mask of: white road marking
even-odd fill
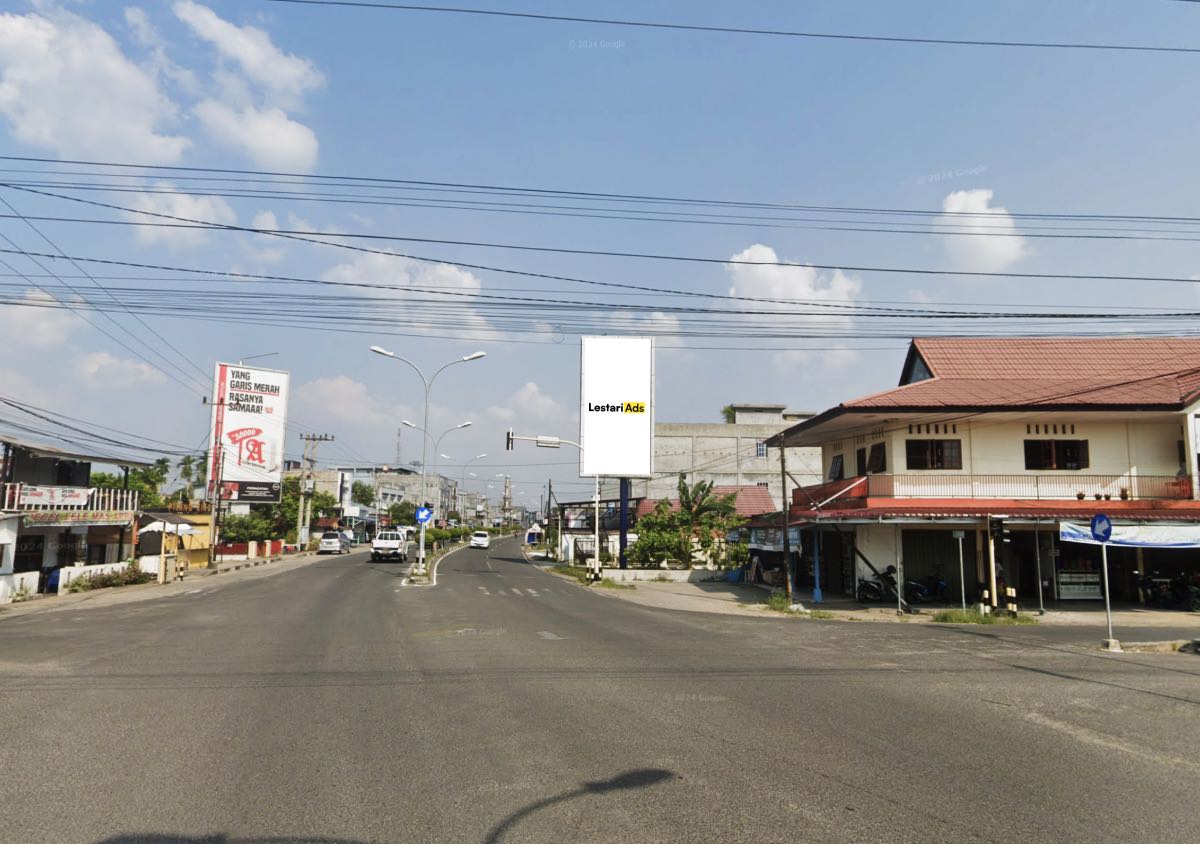
[[[477,587],[486,595],[490,595],[491,594],[486,587],[481,586]]]
[[[564,638],[548,631],[539,631],[538,633],[539,637],[545,640],[561,640]]]
[[[526,588],[526,592],[535,597],[537,597],[539,593],[535,590],[530,588]]]

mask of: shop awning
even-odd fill
[[[1140,525],[1113,525],[1111,536],[1107,544],[1128,547],[1177,548],[1200,548],[1200,525],[1178,525],[1142,524]],[[1059,534],[1062,541],[1097,545],[1102,544],[1093,538],[1090,526],[1061,521]]]

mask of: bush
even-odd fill
[[[69,592],[75,593],[94,589],[146,583],[155,579],[154,575],[143,571],[135,564],[131,562],[123,568],[111,572],[88,575],[73,580],[67,587]]]

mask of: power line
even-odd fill
[[[366,2],[362,0],[265,0],[269,2],[314,6],[359,8],[368,9],[480,16],[548,22],[580,23],[620,27],[823,40],[895,43],[919,45],[980,46],[989,47],[1121,51],[1167,53],[1198,53],[1199,48],[1094,43],[932,38],[784,30],[690,24],[674,22],[658,22],[545,14],[539,13],[378,2]]]
[[[729,265],[768,266],[798,269],[810,268],[851,272],[875,272],[919,275],[1087,280],[1145,281],[1169,281],[1195,283],[1193,278],[1080,274],[1019,273],[996,271],[965,271],[830,264],[753,261],[648,253],[633,253],[598,250],[576,250],[503,244],[495,244],[509,248],[608,257],[619,257]],[[273,236],[346,250],[402,258],[429,263],[452,264],[461,267],[539,278],[639,290],[711,297],[717,295],[686,291],[675,291],[611,282],[599,282],[558,275],[517,270],[486,265],[437,259],[322,240],[299,234],[225,224],[150,211],[24,188],[17,188],[65,200],[131,213],[201,225],[207,228],[222,229]],[[492,245],[475,242],[442,240],[434,242],[456,245]],[[339,232],[329,236],[342,236]],[[717,298],[740,298],[735,296]]]
[[[952,211],[911,212],[929,219],[913,222],[889,220],[890,229],[881,220],[866,219],[853,226],[844,218],[773,216],[630,208],[611,208],[597,206],[445,199],[419,201],[409,197],[390,198],[368,194],[254,190],[202,189],[175,186],[164,188],[129,185],[27,179],[7,182],[12,187],[36,187],[63,190],[160,195],[174,195],[411,208],[623,221],[751,228],[935,235],[1003,236],[1008,237],[1039,236],[1070,237],[1072,232],[1094,233],[1100,239],[1158,240],[1180,240],[1185,238],[1146,237],[1155,234],[1188,234],[1192,229],[1066,226],[1060,223],[1076,220],[1073,215],[1050,219],[1054,226],[1023,226],[1018,233],[1011,224],[1017,217],[1013,213]],[[898,212],[882,210],[829,210],[825,213],[895,217]],[[1191,220],[1158,220],[1159,225],[1194,226]],[[1121,219],[1097,215],[1099,222],[1117,222]],[[1001,220],[997,226],[985,225],[987,216]],[[1022,215],[1021,219],[1047,220],[1038,215]],[[958,217],[982,222],[955,222]]]
[[[77,303],[68,303],[61,300],[44,287],[18,270],[12,264],[0,259],[0,264],[18,276],[24,278],[28,283],[41,292],[57,305],[70,311],[84,322],[94,328],[122,348],[159,372],[194,393],[201,394],[195,387],[159,366],[84,314]],[[34,254],[22,249],[6,236],[0,233],[0,237],[15,249],[0,251],[7,254],[19,254],[31,259]],[[74,293],[72,288],[35,260],[37,265]],[[80,296],[80,302],[92,304],[87,298]],[[120,327],[107,313],[103,315]],[[59,256],[43,255],[42,257],[54,258]]]
[[[549,196],[591,201],[624,201],[655,204],[712,206],[767,210],[910,216],[951,216],[965,218],[1000,218],[1052,220],[1090,220],[1131,222],[1200,223],[1200,217],[1122,213],[1044,212],[953,211],[886,207],[846,206],[823,204],[800,204],[747,200],[571,190],[567,189],[437,181],[351,175],[319,175],[279,171],[152,164],[26,156],[0,155],[0,161],[16,161],[41,164],[90,166],[111,169],[132,169],[169,174],[172,179],[211,180],[193,173],[264,177],[260,179],[240,179],[222,178],[218,181],[248,181],[278,184],[323,185],[327,184],[399,190],[434,190],[442,192],[465,192],[509,196]],[[141,178],[133,174],[114,174],[123,178]],[[280,183],[279,178],[294,180]]]
[[[159,341],[187,363],[203,377],[205,373],[188,357],[184,354],[134,312],[124,305],[82,267],[74,263],[70,262],[99,289],[107,293],[114,302],[121,304],[126,313],[146,329]],[[6,197],[0,196],[0,200],[17,218],[22,220],[31,229],[48,245],[65,257],[66,253],[37,227],[31,220],[16,209]],[[167,357],[161,356],[165,363]],[[142,341],[149,350],[149,345]]]
[[[278,236],[301,235],[383,241],[392,241],[578,255],[633,258],[653,258],[663,260],[688,260],[738,265],[796,266],[786,262],[749,261],[734,259],[704,259],[598,250],[586,250],[479,241],[469,241],[411,236],[303,229],[269,229],[214,223],[152,223],[138,221],[56,216],[29,216],[32,220],[67,223],[149,228],[219,230]],[[1174,237],[1110,229],[1085,233],[1078,229],[1058,228],[1046,231],[1018,230],[1009,226],[954,229],[891,228],[878,226],[820,225],[786,225],[719,223],[723,225],[739,225],[756,228],[780,228],[859,233],[874,233],[948,237],[1101,240],[1171,242],[1200,242],[1200,238],[1178,230],[1158,230],[1163,234],[1178,234],[1186,236]],[[22,187],[14,183],[6,183],[6,187],[54,196],[50,193]],[[609,214],[606,219],[636,220],[645,218],[615,217]],[[666,222],[703,222],[669,218]],[[59,196],[73,201],[89,202],[77,197]],[[156,213],[128,208],[131,213]],[[94,203],[104,208],[108,203]],[[14,216],[0,214],[0,219]],[[599,215],[584,215],[594,218]]]

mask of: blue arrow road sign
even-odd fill
[[[416,521],[421,524],[426,524],[431,520],[432,512],[430,508],[424,507],[416,509]]]
[[[1113,526],[1109,517],[1103,514],[1098,514],[1091,519],[1091,531],[1093,539],[1099,542],[1108,542],[1112,534]]]

